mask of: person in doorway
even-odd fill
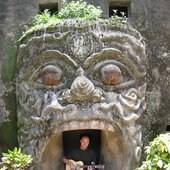
[[[63,158],[63,162],[68,165],[69,165],[70,169],[71,170],[76,170],[76,165],[70,160],[74,160],[75,162],[80,161],[82,161],[84,165],[90,165],[95,164],[96,160],[95,152],[91,149],[89,147],[90,141],[90,137],[86,135],[82,135],[84,136],[81,136],[80,141],[80,147],[72,152],[71,153],[71,154],[66,157]],[[83,170],[94,170],[94,168],[90,167],[88,169],[86,168]]]

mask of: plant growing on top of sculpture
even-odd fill
[[[100,7],[96,7],[82,0],[78,0],[76,1],[72,1],[68,3],[64,2],[63,4],[63,8],[57,13],[51,14],[49,10],[47,9],[43,11],[45,12],[41,12],[34,17],[33,21],[30,25],[32,26],[30,27],[26,27],[26,29],[23,33],[23,34],[19,40],[19,41],[23,40],[26,36],[36,31],[42,30],[46,30],[48,28],[54,28],[61,20],[65,19],[82,18],[88,21],[94,22],[92,21],[96,20],[100,20],[101,22],[102,12],[102,11]],[[114,15],[110,18],[109,22],[113,21],[114,22],[123,24],[127,22],[127,18],[124,12],[121,13],[122,16],[118,16],[116,10],[114,10]]]
[[[161,134],[153,140],[153,141],[149,143],[149,146],[146,146],[145,149],[146,155],[147,153],[146,161],[143,162],[141,166],[135,170],[170,170],[170,133],[166,133],[168,134]]]
[[[8,169],[13,170],[23,170],[28,167],[31,163],[32,161],[32,157],[29,155],[24,154],[21,152],[21,148],[14,148],[14,150],[13,151],[9,150],[8,149],[8,153],[2,153],[3,157],[1,158],[2,160],[2,162],[0,162],[0,170],[4,170]]]
[[[33,27],[42,27],[42,25],[46,26],[55,25],[55,23],[62,19],[76,18],[93,19],[97,19],[101,18],[102,12],[102,11],[100,7],[96,7],[83,1],[84,0],[80,0],[76,1],[72,1],[69,3],[64,2],[63,4],[63,8],[57,13],[55,13],[52,15],[48,9],[44,10],[45,11],[38,14],[34,17],[33,24],[32,22]]]
[[[111,17],[112,20],[117,23],[123,23],[123,24],[127,23],[127,17],[125,12],[120,12],[121,16],[118,16],[118,10],[113,10],[113,15]]]
[[[57,15],[57,18],[61,19],[76,18],[94,19],[96,19],[101,18],[102,12],[101,8],[100,7],[96,7],[82,0],[77,0],[79,1],[72,1],[69,3],[65,3],[64,1],[63,7]]]
[[[35,16],[33,22],[33,26],[43,25],[49,23],[50,26],[50,22],[52,24],[57,21],[57,15],[54,13],[52,16],[49,10],[47,9],[45,10],[43,11],[45,12],[41,12]]]
[[[35,16],[32,23],[31,22],[31,27],[26,27],[26,30],[24,31],[22,36],[19,41],[21,41],[24,37],[33,32],[36,31],[43,29],[49,28],[50,27],[54,27],[59,21],[63,19],[76,18],[81,18],[89,20],[92,19],[97,19],[101,18],[102,12],[101,8],[100,7],[96,7],[83,1],[84,0],[76,0],[78,1],[73,1],[69,3],[64,2],[63,4],[63,8],[57,13],[51,14],[49,10],[47,9],[43,11],[45,12],[41,12]]]

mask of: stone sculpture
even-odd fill
[[[18,110],[19,144],[25,151],[33,156],[34,160],[33,168],[38,169],[64,169],[61,159],[63,155],[62,132],[77,129],[97,129],[101,130],[101,158],[104,162],[106,170],[131,170],[136,167],[140,159],[142,142],[142,135],[141,126],[138,122],[145,108],[145,70],[146,64],[145,45],[141,36],[137,31],[126,25],[115,24],[106,20],[99,23],[95,21],[84,24],[83,20],[78,19],[76,20],[65,20],[55,26],[55,29],[48,29],[43,32],[38,32],[33,36],[30,37],[20,46],[18,58],[18,67],[19,71],[18,78],[18,88],[17,92],[18,100]]]

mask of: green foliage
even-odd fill
[[[25,31],[23,32],[23,36],[18,40],[20,41],[26,37],[26,36],[35,31],[37,31],[43,29],[44,29],[55,26],[61,19],[76,18],[92,19],[96,19],[100,18],[102,14],[102,9],[101,11],[100,7],[94,7],[93,5],[89,4],[88,4],[82,0],[78,0],[76,1],[72,1],[69,3],[63,3],[63,7],[58,14],[56,13],[55,12],[52,16],[48,9],[43,12],[40,13],[35,16],[32,23],[31,22],[31,27],[27,27]]]
[[[68,3],[64,2],[63,5],[63,6],[59,12],[57,13],[51,14],[49,10],[48,9],[43,12],[40,13],[35,16],[32,23],[31,23],[29,27],[26,28],[21,37],[19,40],[19,42],[20,42],[27,37],[27,36],[36,31],[46,30],[47,28],[51,29],[55,28],[55,27],[61,20],[65,19],[82,18],[87,21],[93,22],[95,20],[100,20],[101,22],[102,12],[102,11],[100,7],[96,7],[82,0],[76,0]],[[121,12],[122,16],[121,17],[117,15],[117,10],[113,10],[114,12],[114,14],[109,21],[113,21],[113,22],[122,24],[127,23],[127,18],[125,13],[123,12]]]
[[[49,27],[51,27],[56,24],[59,20],[60,19],[58,19],[56,14],[51,15],[50,11],[47,9],[48,10],[44,10],[44,12],[42,12],[36,15],[33,20],[31,24],[31,27],[26,27],[25,32],[24,30],[23,34],[19,40],[20,41],[28,35],[35,31],[40,31],[38,30],[44,29],[44,30]]]
[[[150,141],[149,146],[145,147],[145,152],[147,153],[146,162],[145,160],[141,166],[135,170],[170,170],[170,133],[166,133],[168,134],[161,134],[157,137],[151,142]]]
[[[113,22],[119,23],[123,23],[123,24],[127,23],[127,19],[126,14],[125,12],[121,12],[121,15],[123,16],[118,16],[117,14],[117,10],[113,10],[113,14],[114,13],[112,17],[111,15],[111,19],[115,21]]]
[[[78,0],[76,1],[72,1],[69,3],[65,3],[64,2],[63,7],[60,11],[57,16],[60,19],[77,18],[94,19],[101,18],[102,12],[101,8],[100,7],[96,7],[82,0]]]
[[[49,26],[51,22],[51,24],[54,23],[57,19],[57,15],[55,14],[51,15],[50,11],[47,9],[45,10],[43,10],[45,11],[38,14],[34,17],[33,24],[33,26],[42,25],[47,24],[48,22]]]
[[[0,161],[0,166],[2,166],[2,168],[0,168],[0,170],[4,170],[8,169],[13,170],[23,170],[31,164],[32,160],[31,156],[29,155],[28,155],[21,153],[21,148],[14,148],[14,150],[13,151],[9,150],[8,149],[8,153],[1,153],[3,154],[2,161],[1,163]]]

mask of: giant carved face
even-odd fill
[[[127,26],[120,26],[105,22],[98,24],[94,23],[90,26],[82,26],[81,29],[75,26],[83,24],[81,20],[73,21],[71,27],[69,21],[65,21],[60,28],[58,25],[54,31],[47,31],[44,34],[40,33],[35,36],[28,39],[25,43],[21,45],[18,60],[19,75],[18,76],[18,99],[19,103],[18,110],[19,142],[24,151],[30,153],[34,158],[34,167],[38,167],[42,169],[63,169],[63,165],[61,159],[63,155],[62,132],[66,131],[88,129],[94,129],[101,130],[101,151],[100,155],[104,162],[106,170],[132,170],[139,161],[141,153],[141,127],[137,122],[144,110],[145,104],[145,85],[144,81],[145,69],[145,48],[140,35],[137,31]]]

